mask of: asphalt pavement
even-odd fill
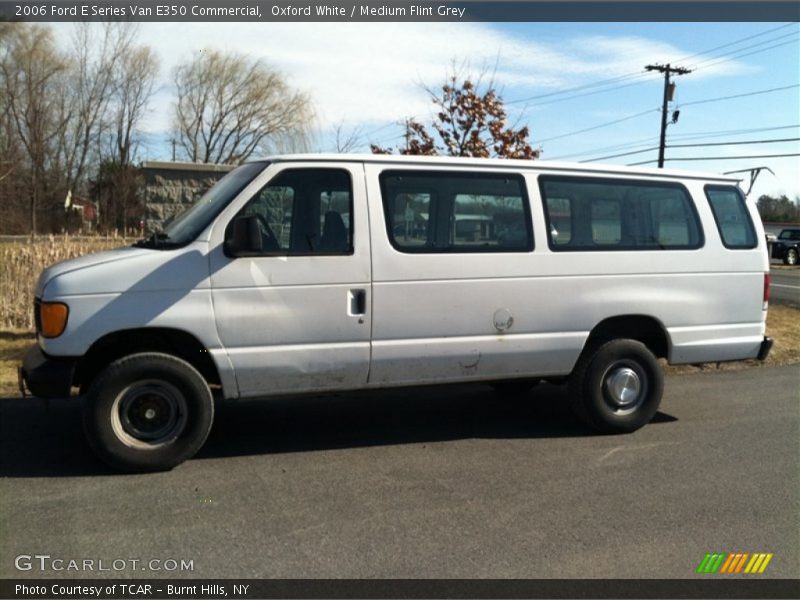
[[[800,266],[789,267],[777,266],[773,263],[770,274],[771,278],[770,294],[771,302],[796,306],[800,306]]]
[[[774,554],[764,577],[800,578],[800,369],[794,366],[668,376],[663,404],[653,423],[631,435],[597,436],[577,423],[566,409],[563,389],[543,384],[527,397],[501,401],[487,386],[430,387],[331,397],[255,402],[221,406],[210,439],[198,457],[168,473],[118,476],[97,462],[82,439],[79,400],[1,399],[0,403],[0,577],[238,577],[283,578],[327,577],[524,578],[692,578],[706,552],[762,552]],[[91,561],[94,570],[54,571],[53,559]],[[23,572],[15,569],[16,556],[48,555]],[[186,562],[185,570],[164,571],[170,560]],[[110,571],[98,573],[100,560]]]

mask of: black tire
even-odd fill
[[[783,261],[785,265],[798,265],[798,252],[796,248],[791,248],[786,251]]]
[[[212,394],[205,380],[195,368],[185,361],[170,355],[158,353],[139,353],[122,358],[112,363],[101,372],[89,388],[86,398],[83,416],[84,429],[90,446],[103,461],[116,469],[131,472],[144,472],[169,470],[191,457],[201,448],[209,433],[214,418],[214,406]]]
[[[539,380],[529,379],[519,379],[517,380],[510,380],[494,382],[491,385],[498,395],[506,399],[512,399],[526,396],[539,382]]]
[[[604,433],[627,433],[637,430],[649,422],[658,410],[663,392],[663,373],[653,353],[643,343],[628,339],[617,339],[584,351],[569,379],[569,389],[573,409],[577,416],[592,428]]]

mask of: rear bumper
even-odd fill
[[[77,360],[73,357],[52,357],[45,354],[39,347],[35,346],[28,351],[24,358],[20,371],[20,375],[26,386],[34,396],[45,398],[61,398],[69,396]]]
[[[757,359],[762,361],[766,359],[773,345],[774,341],[771,337],[765,336],[761,344],[758,355],[757,354]]]

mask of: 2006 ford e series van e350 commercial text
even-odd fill
[[[766,243],[758,213],[730,178],[711,174],[529,161],[377,156],[278,156],[237,167],[163,231],[129,247],[62,262],[42,272],[34,292],[38,343],[25,358],[20,375],[34,395],[65,398],[75,386],[85,398],[84,424],[91,446],[106,461],[119,469],[139,471],[169,469],[194,455],[208,436],[214,414],[214,394],[229,399],[440,383],[479,381],[520,388],[542,379],[567,382],[576,414],[594,429],[610,433],[634,431],[650,421],[659,406],[664,381],[657,357],[679,364],[767,357],[772,341],[764,336],[769,282]]]

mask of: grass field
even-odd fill
[[[38,237],[35,241],[0,243],[0,330],[13,329],[33,330],[33,315],[34,287],[40,273],[47,267],[55,263],[86,254],[119,247],[128,243],[119,238],[78,238],[66,236]]]

